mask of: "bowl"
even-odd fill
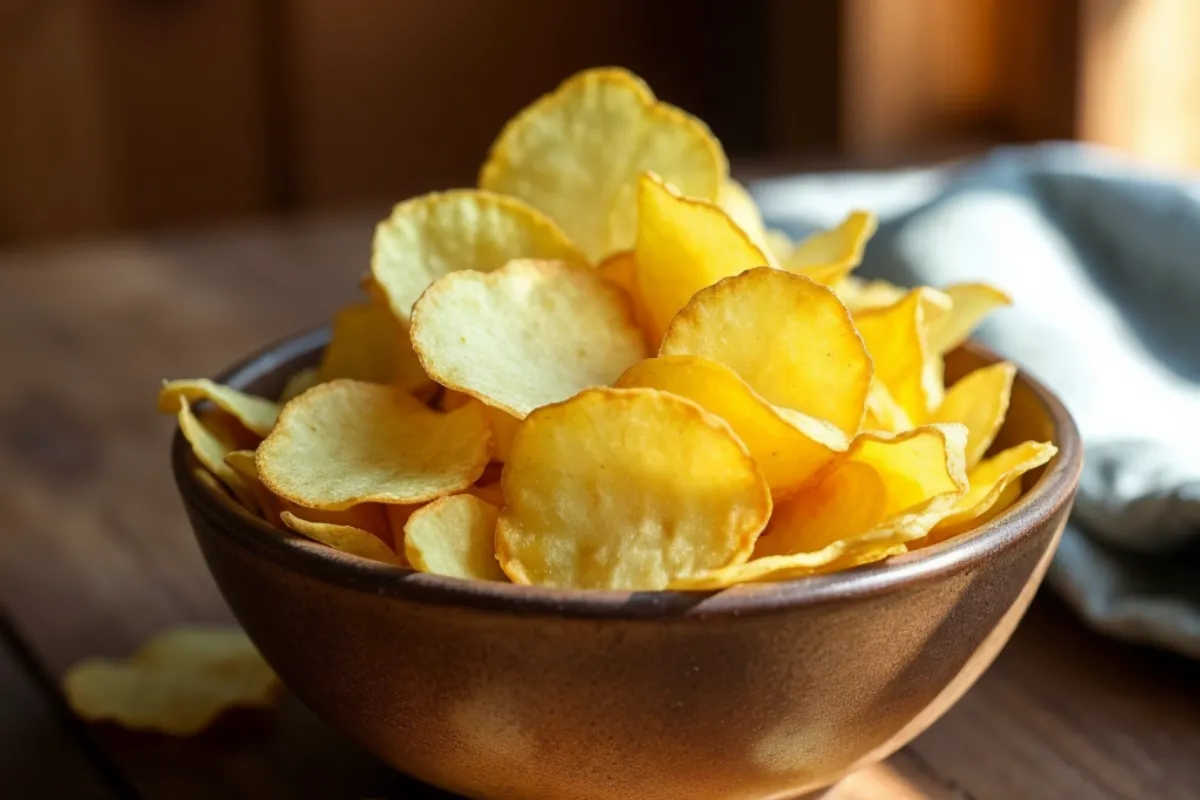
[[[880,563],[830,575],[709,592],[585,592],[455,580],[362,560],[299,538],[285,536],[225,508],[192,477],[190,452],[179,434],[173,442],[173,471],[200,548],[233,613],[288,687],[321,717],[388,763],[419,780],[468,797],[562,799],[784,798],[828,787],[855,769],[885,758],[929,726],[968,689],[1007,641],[1040,584],[1067,518],[1079,475],[1082,451],[1077,429],[1061,403],[1041,384],[1020,373],[998,448],[1027,439],[1054,440],[1060,452],[1047,466],[1026,476],[1027,491],[1012,507],[973,533]],[[238,388],[274,397],[290,373],[316,362],[329,334],[321,329],[281,342],[229,370],[221,379]],[[947,358],[949,380],[996,359],[984,349],[968,344]]]

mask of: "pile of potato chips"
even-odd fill
[[[1054,444],[1031,442],[985,457],[1006,413],[1015,370],[1007,362],[986,367],[945,388],[942,361],[991,310],[1010,302],[1002,292],[982,284],[908,290],[851,276],[876,225],[870,213],[853,212],[838,226],[797,243],[765,227],[754,201],[730,176],[722,147],[702,122],[656,99],[644,82],[620,69],[597,69],[576,75],[520,113],[502,129],[480,173],[479,188],[436,193],[401,202],[377,229],[363,301],[339,311],[320,367],[293,376],[278,403],[203,380],[169,381],[158,397],[161,411],[175,413],[196,457],[197,477],[234,510],[262,518],[282,535],[297,534],[357,556],[451,577],[583,589],[716,589],[743,582],[787,579],[864,564],[969,530],[1011,505],[1021,491],[1020,476],[1054,456]]]

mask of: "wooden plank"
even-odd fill
[[[68,797],[80,800],[98,800],[122,796],[125,787],[120,780],[101,774],[93,759],[78,737],[71,733],[72,723],[54,695],[50,694],[34,672],[35,667],[18,649],[15,633],[6,620],[0,618],[0,712],[0,784],[6,796],[24,798],[47,797]]]

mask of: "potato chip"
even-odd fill
[[[845,551],[825,549],[842,541],[847,549],[857,549],[864,544],[901,544],[925,535],[968,489],[963,453],[967,434],[965,426],[953,424],[924,426],[899,435],[862,434],[828,473],[791,499],[777,505],[766,533],[759,539],[755,557],[826,552],[831,559],[843,556]]]
[[[929,537],[931,543],[942,541],[982,523],[981,519],[1004,498],[1010,503],[1014,500],[1009,490],[1010,485],[1019,483],[1022,475],[1048,462],[1058,451],[1052,443],[1026,441],[982,461],[969,472],[970,489],[956,502],[951,513],[935,527]]]
[[[763,249],[775,264],[782,264],[791,254],[796,245],[786,233],[778,229],[768,228],[764,233],[762,241]]]
[[[400,389],[341,378],[314,388],[286,406],[273,432],[257,450],[256,463],[261,480],[275,495],[308,508],[339,510],[367,502],[411,504],[429,500],[467,488],[480,476],[489,459],[490,432],[480,407],[471,404],[448,414],[434,411]]]
[[[909,291],[884,280],[863,280],[849,275],[833,285],[834,290],[845,305],[853,312],[893,305],[905,297]]]
[[[604,280],[624,290],[630,299],[634,315],[648,348],[655,349],[660,337],[656,332],[648,309],[638,287],[636,273],[637,263],[633,251],[622,251],[611,256],[595,267],[596,274]]]
[[[965,283],[948,286],[944,291],[951,301],[951,307],[931,317],[929,324],[928,338],[931,349],[938,354],[944,354],[952,350],[968,338],[970,334],[987,315],[998,308],[1012,304],[1011,298],[1001,290],[984,283]]]
[[[231,450],[256,448],[263,438],[249,430],[233,416],[227,412],[214,406],[208,406],[192,412],[199,423],[225,448]]]
[[[412,391],[430,382],[421,367],[411,346],[406,328],[394,317],[387,306],[373,301],[345,306],[335,315],[331,340],[323,355],[316,380],[318,385],[340,377],[381,384],[393,384]]]
[[[897,433],[911,429],[913,425],[905,411],[899,405],[892,396],[885,385],[876,377],[872,381],[871,387],[867,399],[867,412],[864,424],[864,429],[870,431],[879,431]]]
[[[766,266],[771,262],[760,247],[718,206],[706,201],[682,196],[653,174],[646,174],[638,183],[638,225],[634,253],[636,265],[635,275],[638,298],[645,306],[652,335],[659,339],[675,316],[699,290],[751,268]]]
[[[769,403],[830,422],[848,436],[854,436],[862,423],[873,370],[866,348],[843,305],[830,290],[800,275],[759,267],[698,292],[672,322],[661,345],[660,355],[697,355],[730,367]]]
[[[229,510],[239,514],[255,516],[252,510],[248,509],[235,499],[225,485],[203,466],[197,465],[192,470],[193,477],[223,505]]]
[[[374,282],[388,302],[395,318],[406,325],[414,305],[427,288],[441,277],[459,270],[492,271],[517,258],[541,258],[583,263],[585,259],[563,232],[546,216],[518,199],[478,190],[457,190],[430,194],[397,204],[389,218],[377,227],[374,242],[371,269]]]
[[[457,578],[508,582],[497,561],[495,546],[495,534],[499,511],[497,507],[470,494],[461,494],[439,499],[423,507],[410,517],[405,527],[405,551],[408,562],[419,571]]]
[[[753,198],[745,187],[737,181],[731,178],[723,182],[715,203],[756,243],[764,250],[764,254],[770,259],[772,254],[765,247],[766,232],[761,212]]]
[[[492,460],[503,463],[507,461],[513,439],[521,420],[500,409],[484,406],[484,413],[490,427],[492,435]]]
[[[283,522],[288,528],[308,538],[337,550],[371,560],[392,564],[398,564],[395,552],[375,534],[353,526],[333,523],[307,520],[290,511],[285,510],[280,515]]]
[[[866,546],[859,550],[850,549],[845,542],[838,542],[820,552],[754,558],[744,563],[702,573],[676,580],[668,587],[674,590],[718,590],[742,583],[789,580],[853,568],[905,553],[908,548],[903,544],[887,544]]]
[[[184,379],[164,382],[158,397],[158,407],[160,412],[174,414],[180,410],[180,398],[186,398],[191,404],[205,399],[235,418],[250,431],[261,437],[268,435],[273,427],[280,411],[280,406],[269,400],[251,395],[207,379]]]
[[[631,368],[618,379],[616,386],[622,388],[650,388],[669,392],[691,400],[728,423],[750,452],[771,488],[773,499],[778,500],[795,491],[849,445],[844,433],[832,425],[788,409],[776,408],[761,397],[729,368],[704,358],[693,356],[666,356],[644,361]]]
[[[279,397],[279,404],[285,404],[319,383],[319,367],[307,367],[294,372],[286,381]]]
[[[227,465],[242,478],[247,488],[254,497],[259,515],[268,522],[276,526],[282,525],[279,515],[287,503],[268,490],[260,480],[255,462],[255,452],[251,450],[236,450],[226,454],[224,459]]]
[[[1004,421],[1009,405],[1016,368],[1011,363],[1001,362],[978,369],[961,379],[948,390],[941,405],[931,417],[932,422],[960,422],[968,428],[966,452],[967,469],[971,469],[983,458]]]
[[[654,171],[689,196],[715,201],[728,174],[728,164],[720,144],[704,123],[674,107],[656,100],[646,83],[623,69],[589,69],[568,79],[554,91],[531,104],[508,123],[493,144],[478,180],[482,188],[518,197],[549,215],[565,230],[593,263],[633,246],[637,226],[636,183],[643,172]],[[523,256],[554,258],[561,256],[539,253],[519,253]]]
[[[195,735],[211,725],[224,711],[235,707],[268,708],[276,702],[280,681],[242,631],[203,627],[185,627],[166,632],[148,643],[126,661],[92,658],[74,665],[65,675],[63,687],[68,704],[77,715],[90,722],[111,722],[132,730],[149,730],[177,736]]]
[[[889,306],[864,310],[854,314],[854,323],[867,347],[874,365],[875,375],[912,422],[918,424],[926,421],[942,402],[944,392],[941,357],[928,346],[926,320],[928,314],[937,312],[949,306],[949,298],[935,290],[923,287],[908,293],[898,302]]]
[[[534,411],[519,428],[501,480],[508,506],[500,515],[496,543],[500,565],[513,582],[575,588],[661,589],[680,577],[746,560],[769,517],[772,504],[768,485],[744,446],[725,423],[685,398],[651,389],[596,389],[588,389],[567,401]]]
[[[874,215],[863,211],[853,211],[837,226],[831,229],[814,233],[797,244],[786,258],[780,262],[783,269],[807,277],[825,286],[833,286],[851,273],[861,262],[867,242],[877,229],[877,220]]]
[[[230,451],[229,444],[220,440],[203,425],[192,412],[188,398],[182,394],[177,396],[178,410],[178,423],[182,433],[191,446],[194,454],[201,465],[220,480],[232,493],[237,500],[254,515],[259,513],[256,501],[245,481],[225,462],[225,457]]]
[[[478,484],[470,488],[464,492],[499,508],[503,508],[506,504],[501,483],[482,484]]]
[[[464,271],[448,275],[430,287],[414,308],[411,334],[414,347],[427,373],[442,385],[471,395],[520,419],[537,407],[564,400],[586,387],[610,384],[627,368],[646,355],[641,333],[634,321],[627,296],[598,277],[590,268],[562,262],[519,260],[491,273]]]

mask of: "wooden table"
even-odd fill
[[[372,214],[342,217],[0,254],[0,664],[0,797],[294,798],[443,797],[389,771],[323,724],[291,697],[271,714],[233,716],[200,738],[176,740],[81,724],[64,707],[56,686],[67,667],[82,656],[125,654],[144,638],[173,623],[232,619],[200,559],[169,475],[167,453],[172,420],[155,415],[153,397],[160,378],[210,374],[269,341],[320,321],[356,293],[355,280],[366,268]],[[880,798],[970,798],[977,800],[1141,799],[1200,798],[1200,664],[1111,642],[1085,630],[1045,592],[996,663],[965,698],[928,732],[883,764],[852,777],[828,795],[829,800]]]

